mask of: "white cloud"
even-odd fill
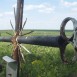
[[[25,5],[25,10],[30,11],[36,9],[36,6],[32,5]]]
[[[77,8],[72,8],[71,11],[75,13],[77,12]]]
[[[14,4],[13,6],[12,4],[12,8],[16,8],[16,5],[18,4]]]
[[[33,11],[34,10],[39,12],[48,13],[52,13],[55,9],[55,7],[50,5],[50,4],[45,3],[43,4],[34,4],[36,5],[32,4],[28,4],[24,5],[24,10],[29,11]],[[15,4],[11,7],[16,8],[16,4]]]
[[[13,15],[13,12],[9,11],[11,12],[4,12],[4,15]]]
[[[30,11],[35,10],[39,12],[48,13],[52,13],[55,9],[55,8],[47,4],[40,4],[36,5],[28,4],[30,5],[25,5],[24,9],[27,11]]]
[[[44,9],[40,9],[37,11],[45,13],[50,13],[54,11],[54,9],[52,8],[46,8]]]
[[[13,14],[13,12],[9,11],[10,12],[6,12],[0,13],[0,17],[7,16],[12,16]]]
[[[61,0],[62,4],[67,7],[77,6],[77,1],[71,2],[66,1],[62,0]]]
[[[0,17],[4,16],[2,15],[4,14],[0,13]]]

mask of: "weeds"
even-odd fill
[[[67,64],[63,64],[61,61],[60,56],[60,52],[58,48],[47,47],[43,46],[27,45],[23,45],[26,46],[27,49],[32,52],[32,54],[28,54],[27,52],[23,50],[24,56],[25,56],[25,60],[24,64],[23,62],[21,62],[20,77],[75,77],[77,72],[77,62],[73,63],[71,60],[74,54],[74,50],[72,46],[72,45],[69,44],[66,49],[66,53],[65,53],[67,60],[68,58],[69,63]],[[2,59],[2,57],[6,55],[11,56],[12,52],[12,46],[8,46],[10,47],[6,46],[10,43],[1,43],[0,41],[0,63],[4,64],[3,65],[3,71],[0,73],[0,77],[5,77],[5,75],[6,71],[5,73],[6,67],[5,69],[6,64]],[[32,35],[37,35],[35,34],[34,34]]]

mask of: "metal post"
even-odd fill
[[[11,40],[13,45],[13,59],[17,61],[17,77],[19,77],[20,63],[20,47],[19,47],[17,39],[20,34],[20,33],[22,29],[22,24],[23,14],[23,10],[24,0],[17,0],[17,8],[16,15],[15,19],[16,17],[15,21],[16,19],[15,28],[15,34],[12,38]]]
[[[16,15],[16,19],[15,30],[16,32],[22,29],[22,24],[23,14],[23,10],[24,0],[17,0],[17,8]]]

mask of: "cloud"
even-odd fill
[[[70,1],[61,0],[62,5],[69,8],[70,12],[73,14],[74,12],[74,15],[77,11],[77,1],[70,2]]]
[[[44,13],[52,13],[55,9],[55,7],[53,7],[47,4],[40,4],[36,5],[28,4],[29,5],[25,5],[24,9],[27,11],[33,11],[33,10]]]
[[[77,8],[72,8],[71,11],[75,13],[77,12]]]
[[[36,5],[32,4],[28,4],[24,5],[24,10],[29,11],[33,11],[33,10],[44,13],[52,13],[55,9],[55,7],[50,5],[50,4],[45,3],[43,4],[34,4]],[[14,8],[16,8],[16,4],[15,4],[11,6]]]
[[[12,4],[12,8],[16,8],[16,5],[18,4],[14,4],[13,6]]]
[[[62,0],[61,1],[61,2],[64,6],[69,7],[77,6],[77,1],[71,2],[66,1]]]
[[[4,14],[0,13],[0,17],[4,16],[2,15]]]
[[[12,16],[13,14],[13,12],[9,11],[10,12],[6,12],[0,13],[0,17],[7,16]]]
[[[11,12],[4,12],[4,15],[13,15],[13,12],[9,11]]]

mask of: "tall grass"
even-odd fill
[[[20,77],[76,77],[77,75],[77,62],[72,62],[72,58],[74,54],[74,49],[72,45],[70,44],[67,46],[65,54],[68,61],[68,64],[64,64],[61,62],[60,53],[59,49],[58,48],[50,47],[40,46],[36,45],[38,46],[35,45],[23,44],[31,53],[32,54],[28,54],[26,51],[22,49],[23,52],[25,57],[25,62],[22,61],[21,64]],[[6,46],[10,43],[2,43],[1,41],[0,46],[0,62],[3,63],[4,68],[3,69],[2,73],[0,73],[0,77],[5,77],[5,67],[6,63],[2,60],[2,57],[6,55],[11,56],[12,52],[12,46]],[[50,32],[46,31],[48,32],[44,31],[35,31],[31,34],[29,35],[44,35],[45,32],[45,35],[49,35],[47,34],[52,35],[54,33],[56,34],[54,35],[59,35],[59,32],[49,31]],[[3,33],[5,32],[3,32],[2,36],[5,35],[7,35]]]

